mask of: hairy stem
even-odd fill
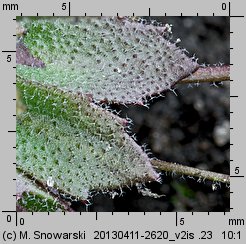
[[[152,165],[158,169],[159,170],[174,173],[182,175],[186,175],[192,177],[196,177],[200,179],[207,180],[212,180],[210,181],[225,183],[230,184],[230,176],[228,175],[212,172],[206,170],[202,170],[195,168],[174,163],[152,159],[151,161]]]
[[[180,80],[178,83],[182,84],[184,83],[188,83],[207,82],[215,82],[226,81],[230,80],[230,66],[228,65],[223,65],[221,66],[217,66],[201,67],[196,71],[189,76],[184,79]]]

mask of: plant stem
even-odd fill
[[[210,181],[225,183],[230,184],[230,176],[228,175],[217,173],[205,170],[202,170],[195,168],[174,163],[152,159],[151,162],[154,167],[155,167],[159,170],[168,172],[175,173],[182,175],[186,175],[192,177],[196,177],[200,179],[207,180],[212,180]]]
[[[184,79],[180,80],[178,83],[182,84],[187,83],[208,82],[215,82],[226,81],[230,80],[230,66],[228,65],[224,65],[220,66],[217,66],[201,67],[196,71],[189,76]]]

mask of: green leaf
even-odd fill
[[[17,115],[17,167],[22,171],[26,172],[46,186],[50,186],[52,181],[52,187],[64,193],[67,193],[79,199],[87,199],[91,190],[100,191],[110,191],[124,187],[155,180],[158,180],[158,175],[152,167],[148,157],[142,150],[124,131],[124,121],[111,113],[91,103],[88,97],[77,94],[65,92],[58,88],[25,81],[17,76],[17,85],[23,105],[27,110]]]
[[[31,180],[26,177],[21,173],[18,170],[17,174],[16,185],[16,189],[17,201],[16,206],[19,211],[31,211],[35,212],[37,211],[41,212],[42,211],[60,211],[64,210],[64,207],[50,194],[46,192],[40,187],[39,187],[35,184],[34,180]]]
[[[127,104],[132,103],[143,104],[146,98],[155,95],[172,88],[175,83],[189,75],[199,67],[194,59],[187,57],[183,50],[178,47],[165,38],[169,28],[168,26],[158,27],[130,21],[128,18],[119,19],[115,17],[83,17],[78,25],[71,24],[66,18],[28,21],[25,23],[26,33],[17,44],[17,74],[26,80],[30,80],[46,84],[56,85],[64,90],[68,90],[85,94],[90,94],[96,102],[114,102]],[[30,52],[29,57],[27,52]]]
[[[58,202],[54,201],[50,198],[45,198],[44,199],[43,194],[36,194],[32,192],[24,192],[21,197],[21,198],[17,200],[17,209],[22,209],[22,211],[29,212],[49,212],[62,211],[61,207]]]
[[[61,19],[35,20],[25,21],[17,29],[18,35],[16,55],[17,67],[17,100],[17,170],[36,180],[33,182],[21,175],[26,187],[30,183],[30,188],[23,190],[17,204],[21,208],[30,211],[58,211],[64,207],[58,206],[56,199],[49,193],[50,189],[59,194],[72,196],[79,200],[88,199],[93,191],[112,192],[123,187],[136,185],[140,190],[143,183],[151,181],[158,181],[159,176],[153,168],[148,157],[125,131],[126,121],[97,106],[92,102],[114,102],[126,104],[134,103],[143,104],[146,98],[155,95],[172,88],[175,83],[189,75],[199,67],[193,58],[186,57],[185,52],[166,39],[168,32],[168,26],[160,27],[138,23],[126,18],[122,19],[114,18],[94,18],[90,17],[81,19],[80,23],[76,25],[70,23],[68,19]],[[41,185],[42,189],[38,188],[36,181]]]

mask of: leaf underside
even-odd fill
[[[120,119],[116,120],[114,115],[90,103],[87,98],[70,93],[66,93],[55,87],[48,87],[30,82],[25,82],[17,78],[17,86],[27,111],[20,114],[17,121],[17,167],[23,171],[28,173],[46,185],[51,178],[53,182],[53,187],[80,199],[87,199],[89,192],[93,190],[100,191],[106,191],[121,188],[125,186],[131,186],[137,183],[142,183],[159,179],[158,175],[153,169],[147,156],[137,144],[124,132],[124,128]]]
[[[25,57],[17,59],[17,71],[18,75],[25,79],[47,84],[56,85],[61,88],[84,94],[90,94],[96,102],[111,102],[127,104],[143,104],[146,98],[160,93],[171,88],[178,81],[189,75],[199,67],[194,59],[187,57],[183,50],[179,49],[175,44],[164,38],[167,31],[166,27],[159,27],[135,22],[131,22],[127,19],[119,19],[115,17],[85,17],[76,25],[70,24],[66,18],[58,19],[38,20],[25,23],[26,33],[17,45],[17,58],[21,51]],[[25,47],[33,55],[33,59],[28,59],[25,54]]]
[[[168,28],[142,24],[114,17],[87,17],[81,19],[80,23],[75,25],[70,23],[68,19],[35,20],[23,22],[22,32],[17,37],[16,61],[17,85],[17,124],[16,128],[17,152],[17,170],[29,175],[46,187],[52,188],[81,200],[87,199],[92,191],[98,191],[107,192],[127,186],[138,185],[146,182],[158,180],[159,176],[153,168],[148,157],[129,135],[125,134],[124,127],[126,121],[99,107],[91,102],[100,102],[131,104],[143,104],[147,98],[161,93],[172,88],[175,83],[189,75],[197,69],[198,65],[194,59],[187,57],[184,51],[166,39]],[[22,198],[18,201],[19,207],[41,210],[49,209],[43,205],[42,193],[31,190],[23,191]],[[48,197],[50,209],[59,209],[54,200]],[[36,209],[32,204],[33,199],[37,201]]]

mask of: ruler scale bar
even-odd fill
[[[217,3],[210,1],[199,4],[195,1],[189,0],[184,4],[174,0],[170,2],[158,0],[159,4],[145,3],[137,4],[131,1],[120,2],[116,4],[110,0],[111,4],[91,1],[80,3],[73,2],[45,1],[33,5],[30,0],[26,0],[20,3],[3,2],[0,10],[2,23],[7,26],[6,34],[2,35],[2,39],[9,40],[1,46],[3,66],[1,68],[3,85],[2,94],[9,94],[8,98],[1,102],[6,108],[1,119],[6,118],[7,123],[3,127],[3,135],[8,135],[8,139],[4,139],[2,143],[8,145],[1,150],[10,156],[2,156],[3,165],[1,178],[7,179],[2,184],[3,192],[8,191],[6,195],[2,195],[3,206],[0,220],[1,238],[5,241],[15,230],[18,243],[34,243],[42,233],[43,241],[47,240],[51,243],[61,243],[66,233],[71,233],[69,242],[74,243],[80,239],[89,243],[112,242],[125,242],[137,244],[147,240],[152,243],[163,241],[182,243],[193,241],[197,243],[217,243],[246,242],[245,225],[246,217],[242,202],[246,202],[243,191],[245,185],[244,178],[244,160],[239,151],[245,130],[244,126],[239,126],[240,122],[245,121],[244,110],[245,99],[243,93],[246,89],[242,78],[237,74],[243,70],[242,66],[241,53],[245,53],[245,47],[239,41],[245,38],[245,33],[241,30],[245,29],[243,3],[234,1]],[[20,177],[27,177],[14,172],[20,167],[20,163],[15,159],[16,147],[21,148],[11,134],[20,130],[7,130],[14,127],[13,121],[18,121],[17,113],[13,108],[13,101],[19,101],[14,98],[16,81],[12,80],[18,70],[13,60],[8,63],[6,61],[7,56],[13,56],[16,52],[12,42],[14,37],[21,41],[23,37],[15,34],[15,26],[16,16],[31,16],[35,17],[52,16],[71,16],[71,17],[82,14],[92,16],[102,16],[106,15],[127,16],[132,13],[132,16],[143,16],[139,13],[145,13],[146,18],[149,23],[152,16],[163,16],[167,19],[172,16],[182,17],[179,21],[190,27],[189,34],[192,30],[191,23],[187,17],[201,18],[201,16],[211,16],[211,24],[208,19],[208,25],[212,25],[212,19],[219,18],[223,16],[230,20],[230,30],[226,32],[231,38],[228,52],[231,51],[230,70],[230,84],[231,94],[238,94],[230,96],[231,108],[228,129],[231,134],[233,143],[227,142],[223,147],[218,140],[215,151],[211,158],[211,169],[216,162],[212,162],[221,159],[215,154],[221,148],[230,155],[224,163],[231,167],[230,186],[213,182],[201,182],[200,197],[212,200],[215,194],[220,194],[227,187],[226,195],[230,195],[230,202],[217,203],[212,210],[206,208],[207,201],[204,201],[203,212],[194,212],[196,192],[191,189],[190,182],[200,180],[192,177],[180,178],[188,184],[182,189],[178,181],[169,185],[164,181],[172,176],[167,173],[163,179],[160,195],[165,195],[154,200],[149,197],[136,197],[131,207],[141,212],[129,212],[128,205],[128,199],[124,197],[124,188],[121,196],[117,196],[112,200],[99,194],[95,196],[95,202],[99,201],[98,205],[93,206],[94,195],[90,206],[79,207],[77,212],[69,212],[65,211],[68,201],[75,210],[77,202],[70,199],[66,202],[66,194],[62,195],[61,201],[62,205],[59,212],[48,211],[44,213],[33,211],[25,213],[20,204],[15,211],[16,201],[20,201],[23,196],[15,191],[15,185],[19,185]],[[172,212],[167,212],[153,206],[163,207],[169,204],[169,194],[166,194],[167,189],[178,192],[172,199],[174,208],[169,208]],[[56,192],[56,188],[48,187],[50,179],[44,179],[45,187],[39,190],[51,194]],[[203,150],[205,155],[211,146],[206,141],[200,144],[198,150]],[[189,206],[192,212],[177,212],[177,208],[185,203]],[[218,131],[221,137],[225,136],[221,121],[213,121],[218,124]],[[211,137],[217,141],[215,128],[211,128]],[[121,209],[126,209],[125,213],[114,211],[119,206],[115,204],[121,204]],[[204,194],[203,189],[210,183],[210,192]],[[206,33],[204,37],[197,32],[197,38],[208,38],[210,33]],[[186,134],[181,144],[189,144]],[[100,211],[104,203],[108,212]],[[54,238],[54,235],[63,237],[59,240]],[[173,33],[179,35],[175,31],[175,24],[173,24]],[[176,111],[167,111],[173,116]],[[181,38],[183,47],[185,48],[185,41]],[[189,103],[191,107],[201,105]],[[167,134],[164,138],[159,138],[160,142],[166,139]],[[62,9],[62,4],[66,4],[66,9]],[[217,210],[222,208],[222,212],[212,212]],[[217,100],[224,104],[223,98]],[[226,81],[222,89],[226,90]],[[233,146],[228,150],[228,143]],[[195,95],[196,87],[192,87]],[[213,106],[221,106],[218,102]],[[156,102],[153,98],[153,107]],[[163,156],[166,148],[163,147]],[[95,212],[82,212],[88,210]],[[173,127],[169,132],[174,132]],[[139,194],[134,192],[129,195]],[[187,126],[187,130],[193,129]],[[183,99],[180,94],[178,98]],[[173,150],[177,150],[174,145]],[[9,204],[4,204],[5,200]],[[202,100],[201,104],[206,102]],[[153,210],[157,212],[148,212]]]

